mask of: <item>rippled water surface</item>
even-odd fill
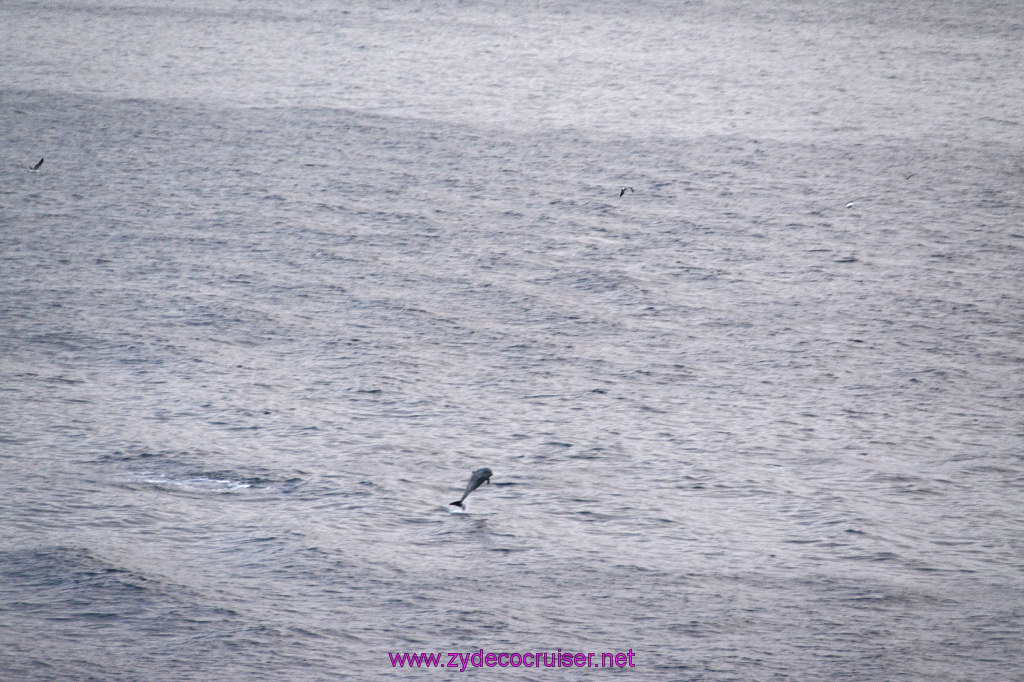
[[[447,671],[394,671],[388,652],[634,652],[630,677],[655,680],[1016,679],[1024,675],[1024,61],[1024,11],[1014,2],[802,2],[774,8],[755,2],[112,2],[12,2],[0,6],[0,583],[0,676],[12,679],[360,679],[449,676]],[[608,677],[603,670],[483,666],[467,673],[540,680]],[[480,466],[495,472],[460,513],[448,506]]]

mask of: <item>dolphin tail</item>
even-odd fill
[[[463,508],[464,506],[462,502],[463,501],[454,501],[450,503],[450,505],[454,505]]]

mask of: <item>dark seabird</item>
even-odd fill
[[[620,190],[619,198],[620,198],[624,195],[627,190],[631,192],[634,192],[634,188],[626,186],[628,187],[622,187]]]
[[[35,165],[30,168],[31,171],[38,171],[41,166],[42,166],[44,160],[42,157]]]
[[[488,468],[480,468],[472,473],[470,480],[461,499],[450,503],[450,505],[454,505],[460,507],[464,507],[463,502],[470,493],[484,483],[489,484],[489,480],[492,475],[492,471]]]

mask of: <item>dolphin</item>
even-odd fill
[[[489,480],[492,475],[491,469],[484,467],[473,472],[461,500],[451,502],[450,504],[460,507],[464,507],[463,502],[470,493],[484,483],[489,484]]]
[[[41,166],[43,163],[44,159],[42,157],[35,165],[30,167],[31,172],[32,171],[38,171]]]

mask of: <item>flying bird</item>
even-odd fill
[[[41,158],[34,166],[30,167],[31,172],[32,171],[38,171],[42,165],[45,159]]]
[[[626,186],[628,187],[624,187],[620,188],[620,192],[619,197],[620,198],[624,195],[627,190],[631,192],[631,193],[634,192],[634,188]]]

